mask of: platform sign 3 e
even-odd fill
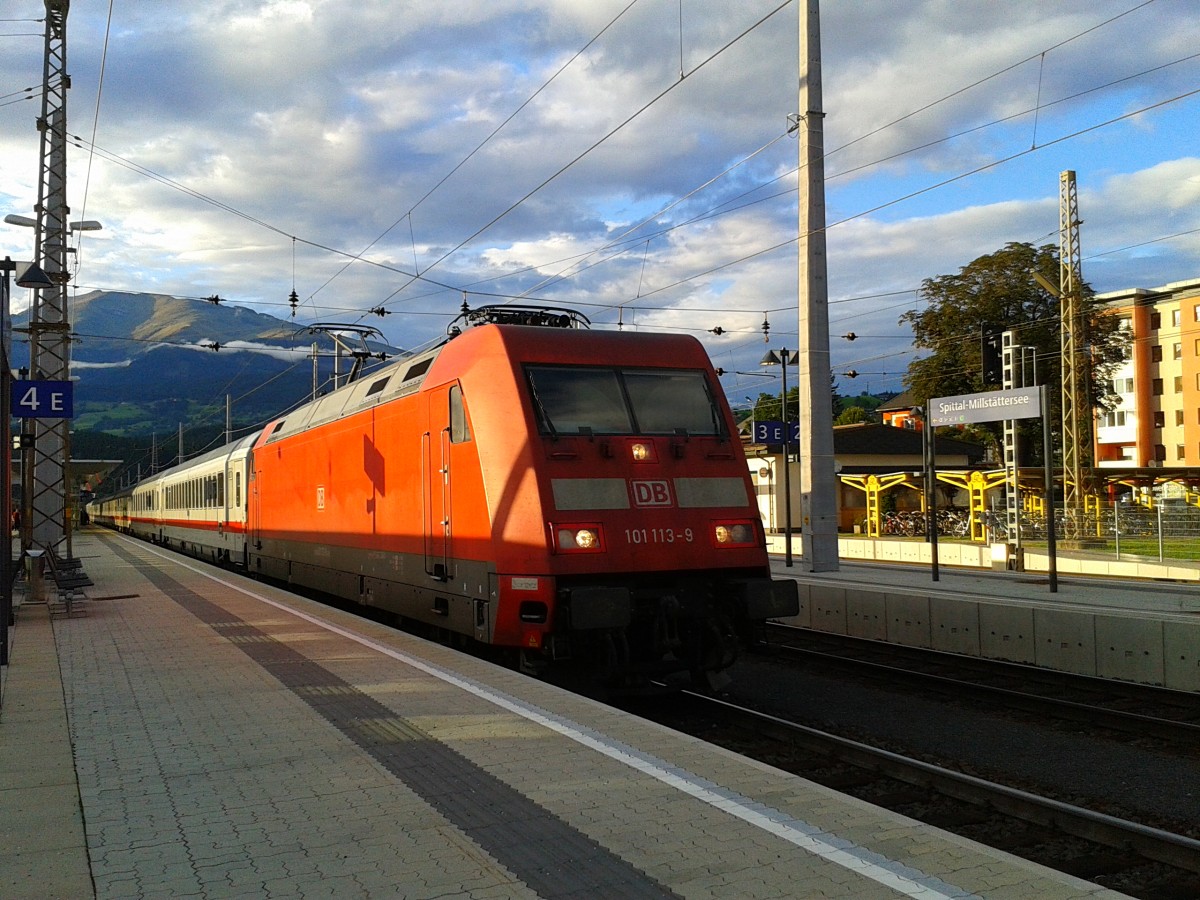
[[[14,380],[12,384],[11,407],[13,415],[20,418],[71,418],[73,414],[73,383],[69,381],[21,380]]]

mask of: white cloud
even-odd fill
[[[757,364],[765,309],[776,339],[794,341],[796,290],[795,140],[782,136],[797,103],[797,3],[734,40],[778,5],[774,0],[690,0],[681,7],[672,0],[642,0],[618,17],[627,0],[215,0],[130,0],[114,7],[103,93],[98,93],[106,4],[74,4],[70,14],[70,130],[106,152],[69,149],[71,214],[102,220],[107,230],[86,240],[76,280],[80,286],[229,298],[286,319],[293,284],[302,301],[299,319],[356,320],[383,302],[398,314],[379,321],[394,342],[410,347],[441,335],[467,289],[578,304],[598,323],[679,328],[697,334],[730,371]],[[850,328],[863,336],[851,346],[833,340],[834,361],[899,356],[896,320],[907,297],[853,298],[909,291],[1011,241],[1056,242],[1058,172],[1077,169],[1085,233],[1085,274],[1099,291],[1179,280],[1200,275],[1200,244],[1195,235],[1159,240],[1200,227],[1193,98],[1056,144],[1062,137],[1195,88],[1194,19],[1188,4],[1158,2],[1094,27],[1131,9],[1118,0],[1001,4],[986,0],[824,4],[822,30],[829,219],[830,315],[835,336]],[[6,211],[28,214],[37,200],[37,99],[0,105],[0,199]],[[6,38],[0,73],[10,90],[41,80],[41,39]],[[4,252],[27,258],[29,234],[8,228]],[[13,0],[14,16],[42,17],[40,0]],[[597,40],[535,98],[533,93],[593,37]],[[1035,119],[1026,111],[1122,79],[1128,81],[1044,108]],[[929,191],[931,185],[1011,156],[1012,160]],[[467,155],[528,100],[495,138]],[[405,274],[434,265],[423,282]]]

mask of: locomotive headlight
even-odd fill
[[[559,551],[570,552],[597,552],[602,550],[600,531],[597,526],[561,526],[555,529],[556,541],[556,546]]]
[[[634,443],[631,448],[632,458],[636,461],[647,461],[650,457],[650,449],[646,444],[638,443]]]
[[[716,544],[721,547],[741,547],[754,545],[755,537],[755,530],[750,522],[723,522],[714,524],[713,536]]]

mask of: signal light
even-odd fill
[[[646,440],[636,440],[627,444],[629,454],[633,462],[638,463],[658,463],[658,449],[654,442]]]

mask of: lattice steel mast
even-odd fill
[[[37,125],[40,135],[40,165],[34,259],[40,263],[54,285],[36,292],[30,321],[31,377],[37,380],[68,381],[70,340],[67,310],[67,283],[70,277],[67,266],[68,208],[66,200],[66,94],[71,82],[66,70],[66,22],[70,0],[45,0],[46,24],[42,109]],[[62,553],[66,543],[66,555],[70,555],[70,529],[67,512],[66,482],[70,419],[33,419],[34,442],[32,476],[24,481],[30,493],[25,505],[31,516],[31,541],[35,547]]]
[[[1085,342],[1083,333],[1079,217],[1075,172],[1067,169],[1060,174],[1060,285],[1061,379],[1063,490],[1066,531],[1064,538],[1079,539],[1082,526],[1082,502],[1084,490],[1080,457],[1081,434],[1080,423],[1080,404],[1084,404],[1090,392],[1081,391],[1080,387],[1087,375],[1082,369],[1079,353]]]

